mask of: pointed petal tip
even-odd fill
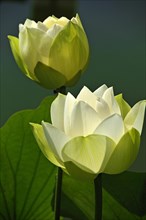
[[[7,35],[7,37],[10,41],[12,36],[11,35]]]
[[[11,35],[7,35],[7,37],[9,40],[10,41],[14,39],[15,38],[17,38],[19,40],[17,37]]]
[[[102,85],[96,89],[93,93],[98,97],[102,97],[104,93],[108,88],[106,85],[107,84],[104,84]]]
[[[35,123],[30,122],[29,121],[29,126],[30,124],[33,128],[34,124]]]
[[[49,123],[47,121],[46,123],[43,119],[41,122],[41,124],[45,126],[45,125]]]
[[[135,128],[140,134],[141,136],[144,120],[145,112],[146,104],[146,100],[142,100],[142,101],[137,102],[130,110],[126,116],[124,120],[126,127],[128,130],[132,128]]]
[[[71,98],[75,99],[75,98],[69,91],[66,96],[67,96],[67,98],[71,97]]]

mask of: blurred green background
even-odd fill
[[[107,0],[109,1],[83,0],[28,0],[6,1],[0,1],[0,34],[0,107],[1,114],[0,119],[1,126],[5,123],[10,116],[17,111],[25,109],[29,109],[37,107],[43,98],[52,93],[52,91],[48,91],[39,86],[24,76],[18,68],[13,58],[7,37],[7,35],[11,35],[18,36],[18,25],[24,22],[26,18],[37,20],[42,20],[53,14],[58,17],[63,16],[70,18],[78,12],[88,37],[90,46],[90,61],[86,72],[76,86],[67,90],[71,91],[75,96],[85,84],[87,86],[92,90],[94,90],[101,85],[105,83],[108,86],[114,86],[115,94],[123,93],[125,99],[132,105],[141,100],[146,98],[146,83],[145,60],[146,56],[145,49],[145,33],[146,29],[145,16],[146,13],[144,0],[117,1]],[[145,138],[146,124],[142,135],[140,152],[137,159],[130,170],[141,171],[146,171],[146,140]]]

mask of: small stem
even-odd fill
[[[60,218],[61,203],[61,195],[62,181],[62,169],[60,168],[58,168],[57,178],[56,180],[56,184],[55,199],[55,220],[59,220]]]
[[[55,90],[54,89],[54,94],[63,93],[61,94],[66,94],[66,88],[67,87],[63,86],[59,88]]]
[[[55,206],[54,204],[55,212],[55,220],[59,220],[60,218],[61,202],[61,197],[62,181],[63,172],[62,170],[59,166],[58,169],[58,171],[56,180],[56,184],[55,197]],[[59,88],[55,90],[54,89],[54,94],[63,93],[61,94],[66,94],[66,88],[67,87],[63,86]]]
[[[95,195],[95,220],[102,220],[102,174],[99,174],[94,181]]]

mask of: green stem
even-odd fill
[[[67,87],[63,86],[59,88],[55,90],[54,89],[54,94],[62,93],[62,94],[66,95],[66,88]]]
[[[61,197],[62,181],[63,172],[62,170],[59,166],[58,169],[58,170],[56,182],[55,198],[55,203],[54,207],[55,211],[55,220],[59,220],[60,218],[61,202]],[[66,94],[66,88],[67,87],[63,86],[59,88],[55,90],[54,89],[54,94],[63,93],[61,94]]]
[[[60,218],[61,203],[61,195],[62,181],[62,169],[60,168],[58,168],[57,178],[56,180],[56,184],[55,199],[55,220],[59,220]]]
[[[102,220],[102,174],[99,174],[94,181],[95,195],[95,220]]]

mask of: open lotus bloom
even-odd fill
[[[57,18],[54,16],[50,16],[42,22],[35,23],[35,21],[27,19],[24,24],[19,24],[19,38],[12,36],[8,36],[13,54],[16,61],[21,70],[25,73],[26,76],[35,81],[42,86],[48,89],[54,89],[58,88],[62,86],[71,86],[75,84],[79,79],[81,74],[86,67],[89,55],[89,47],[87,38],[79,17],[77,14],[76,17],[74,17],[70,20],[65,17]]]
[[[143,125],[146,100],[140,101],[131,108],[123,98],[121,94],[115,97],[113,91],[112,87],[108,88],[105,84],[92,93],[87,87],[83,87],[76,99],[75,97],[69,93],[66,95],[59,94],[53,102],[51,106],[51,116],[52,124],[46,122],[42,122],[42,125],[31,123],[34,135],[38,143],[40,148],[46,157],[54,164],[62,168],[67,173],[75,177],[82,179],[94,179],[99,173],[116,174],[120,173],[128,169],[135,159],[138,153],[140,142],[140,137]]]

